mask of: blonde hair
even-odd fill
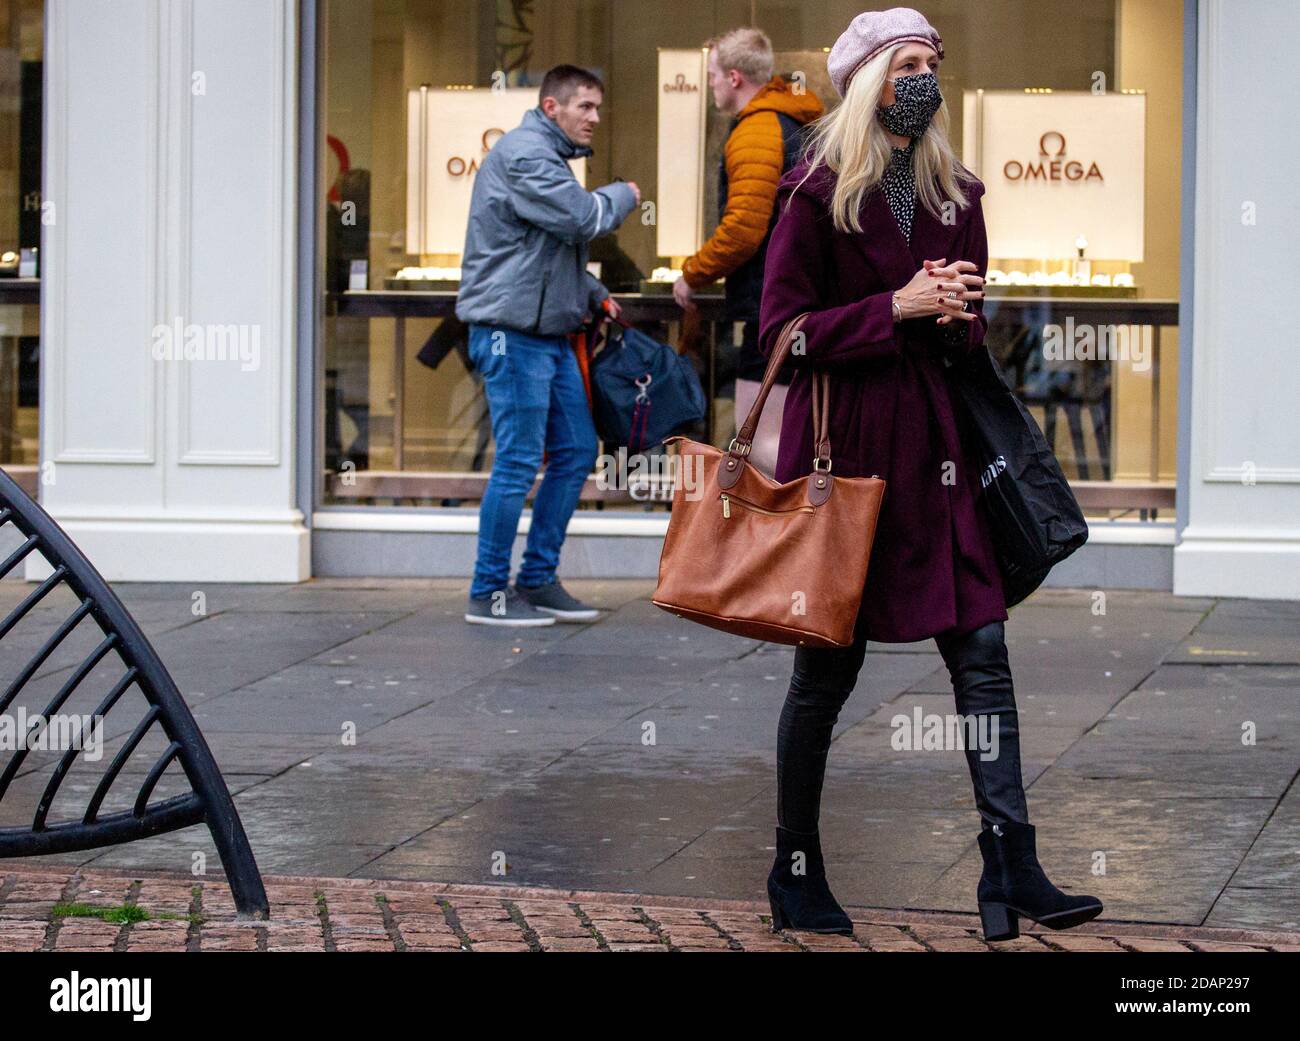
[[[815,122],[805,153],[809,168],[796,190],[823,164],[837,176],[831,203],[833,226],[840,232],[861,232],[860,213],[865,196],[879,183],[891,157],[891,143],[875,113],[895,54],[903,43],[872,58],[852,76],[842,104]],[[913,162],[918,196],[924,208],[941,220],[940,207],[947,200],[964,209],[970,204],[958,182],[974,182],[975,176],[957,161],[948,137],[949,113],[946,99],[933,117],[923,136],[914,140]]]
[[[754,27],[741,27],[729,31],[709,40],[706,44],[706,49],[716,49],[718,64],[724,72],[735,69],[750,83],[763,84],[773,77],[774,60],[770,38],[761,30]]]

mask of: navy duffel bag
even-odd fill
[[[635,328],[618,323],[609,323],[605,344],[591,363],[591,381],[593,412],[596,428],[607,450],[625,445],[632,454],[643,451],[669,436],[696,428],[706,418],[706,398],[698,376],[689,358]]]

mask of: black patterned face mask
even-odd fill
[[[899,76],[893,80],[896,101],[893,105],[877,108],[877,116],[886,128],[893,133],[909,137],[919,137],[924,134],[933,116],[943,102],[937,77],[934,73],[929,72],[908,76]]]

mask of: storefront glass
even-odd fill
[[[42,221],[51,219],[49,207],[42,204],[41,183],[43,0],[13,0],[0,6],[0,464],[22,483],[34,488],[38,450],[39,360],[39,251]]]
[[[545,70],[564,61],[591,68],[607,84],[600,126],[584,176],[589,188],[619,177],[637,182],[658,213],[633,215],[609,240],[592,245],[601,276],[640,325],[691,356],[711,402],[707,428],[696,434],[724,447],[735,432],[734,379],[737,329],[721,320],[721,295],[703,298],[700,323],[683,322],[662,278],[683,259],[664,252],[664,225],[698,204],[698,234],[707,236],[717,220],[717,161],[729,124],[702,96],[702,143],[659,118],[663,98],[683,81],[665,77],[665,54],[686,55],[725,28],[757,23],[773,40],[778,70],[833,104],[824,53],[862,6],[856,3],[563,0],[327,0],[323,20],[324,208],[320,246],[325,255],[322,505],[474,506],[492,465],[487,407],[468,361],[465,331],[451,316],[464,223],[454,195],[466,188],[491,133],[492,89],[534,88],[513,104],[528,107]],[[1042,423],[1091,515],[1132,518],[1172,517],[1175,460],[1182,35],[1181,0],[1012,0],[974,5],[953,1],[917,5],[943,34],[947,56],[939,73],[957,151],[991,188],[984,205],[990,228],[989,343],[1020,395]],[[663,509],[604,490],[593,476],[582,508]],[[660,181],[685,169],[699,200],[660,196]]]

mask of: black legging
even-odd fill
[[[819,807],[826,761],[835,722],[854,686],[865,656],[866,638],[860,634],[852,645],[842,648],[796,648],[792,682],[779,720],[777,748],[778,824],[795,832],[818,831]],[[1002,621],[960,635],[936,637],[936,643],[952,678],[957,710],[963,716],[995,715],[998,729],[998,755],[982,762],[980,748],[966,747],[965,752],[974,788],[976,805],[986,827],[1011,820],[1029,823],[1020,765],[1017,714]],[[992,724],[981,721],[979,733]]]

